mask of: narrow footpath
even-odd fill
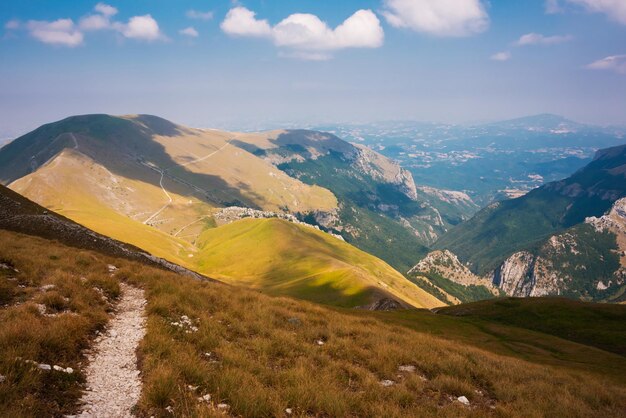
[[[108,418],[132,417],[131,411],[133,407],[139,400],[142,385],[137,366],[136,351],[139,343],[145,335],[145,308],[146,302],[143,290],[121,283],[122,296],[117,308],[117,312],[110,322],[106,332],[97,339],[91,355],[89,355],[89,365],[86,370],[87,380],[87,389],[81,401],[83,405],[82,410],[78,417],[85,418],[89,417]]]

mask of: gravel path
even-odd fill
[[[89,365],[86,371],[87,379],[87,390],[82,398],[83,408],[78,417],[116,417],[132,417],[131,410],[138,401],[141,393],[141,382],[137,365],[136,350],[145,333],[145,321],[144,314],[146,301],[143,290],[121,283],[122,297],[117,309],[117,313],[111,321],[106,333],[96,339],[93,353],[89,355]]]

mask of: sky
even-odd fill
[[[626,125],[626,0],[238,0],[1,0],[0,5],[0,137],[21,134],[42,124],[76,114],[97,113],[120,114],[151,113],[189,126],[229,128],[277,125],[408,120],[459,123],[485,122],[542,113],[556,113],[584,123]]]

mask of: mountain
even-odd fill
[[[503,129],[516,130],[522,129],[539,132],[566,133],[570,133],[591,128],[587,125],[575,122],[559,115],[549,114],[540,114],[486,124],[486,126]]]
[[[335,193],[316,184],[308,184],[278,169],[273,163],[241,148],[241,139],[252,135],[186,128],[156,117],[146,115],[119,117],[104,115],[87,115],[74,117],[46,125],[14,141],[0,151],[0,179],[14,190],[40,204],[100,233],[136,246],[153,255],[201,273],[210,273],[275,293],[301,295],[305,298],[341,305],[370,305],[382,299],[389,299],[397,306],[431,307],[441,303],[422,291],[383,262],[301,221],[312,219],[336,219],[340,208]],[[378,181],[377,185],[395,190],[404,196],[416,192],[411,177],[402,177],[401,169],[386,159],[366,150],[360,150],[360,171],[369,170]],[[296,132],[281,132],[258,136],[288,136],[290,144],[299,143],[310,148],[313,153],[325,153],[330,149],[348,152],[357,148],[337,138],[319,143]],[[227,266],[206,251],[205,246],[215,249],[214,243],[231,239],[234,230],[240,239],[236,247],[246,248],[243,253],[220,252],[221,256],[239,257],[239,266]],[[294,247],[310,245],[311,252],[300,252],[302,275],[293,277],[286,274],[291,261],[273,240],[258,241],[266,235]],[[281,222],[249,221],[254,224],[273,225],[278,231],[260,234],[261,225],[245,232],[227,224],[248,216],[246,211],[272,218],[284,218]],[[282,280],[299,279],[301,285],[289,287],[286,283],[280,292],[276,282],[270,283],[261,265],[247,263],[268,256],[279,260],[274,273]],[[411,232],[405,232],[414,244],[417,240]],[[418,245],[416,250],[408,249],[414,256],[422,248]],[[405,231],[401,225],[393,223],[397,230]],[[374,226],[384,231],[384,224]],[[290,226],[298,229],[288,233]],[[341,227],[329,231],[340,232]]]
[[[106,115],[82,115],[45,125],[19,138],[0,150],[0,182],[40,203],[100,232],[119,239],[132,234],[133,243],[161,257],[171,256],[177,264],[186,264],[196,251],[192,243],[203,230],[214,225],[213,214],[221,208],[235,206],[294,215],[327,231],[341,235],[350,243],[385,260],[397,269],[407,271],[415,258],[427,253],[426,245],[464,218],[460,213],[475,206],[466,194],[427,187],[416,187],[411,174],[393,161],[361,145],[354,145],[326,133],[302,130],[287,130],[248,134],[187,128],[154,116],[142,115],[117,117]],[[155,227],[147,231],[146,224]]]
[[[624,271],[626,247],[624,243],[624,211],[626,191],[626,145],[599,151],[593,161],[578,172],[564,180],[547,184],[519,198],[493,204],[481,211],[470,220],[447,233],[436,244],[437,248],[450,250],[477,275],[490,277],[493,283],[509,295],[522,296],[563,295],[578,298],[600,300],[613,300],[620,297],[625,283]]]
[[[291,176],[311,185],[318,185],[332,191],[338,200],[338,211],[332,216],[314,212],[306,219],[326,230],[343,236],[345,240],[364,250],[382,258],[398,269],[407,271],[415,257],[426,253],[426,245],[431,243],[454,224],[460,222],[462,208],[474,208],[474,204],[468,196],[462,193],[415,186],[411,173],[401,167],[397,163],[362,145],[348,143],[331,134],[301,130],[285,131],[242,135],[238,137],[237,145],[267,161]]]
[[[217,228],[205,230],[197,240],[197,246],[201,249],[197,257],[199,271],[228,283],[241,284],[275,295],[288,295],[320,303],[342,306],[373,306],[381,300],[395,301],[396,306],[431,308],[443,303],[421,289],[381,260],[350,245],[339,239],[305,224],[298,224],[281,219],[271,218],[267,219],[243,219]]]
[[[458,258],[455,254],[447,250],[441,251],[437,250],[431,252],[412,268],[408,271],[407,276],[413,281],[440,299],[452,305],[457,304],[492,298],[501,294],[490,278],[478,276],[471,272]]]
[[[208,278],[190,270],[169,262],[163,259],[155,257],[138,248],[97,233],[58,214],[50,211],[25,198],[12,190],[0,185],[0,229],[37,236],[51,240],[55,240],[65,245],[81,249],[97,251],[108,256],[122,258],[165,269],[197,278],[208,279]]]

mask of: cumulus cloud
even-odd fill
[[[114,7],[103,3],[98,3],[94,8],[95,11],[104,16],[111,17],[117,14],[118,10]]]
[[[84,31],[91,31],[102,30],[111,28],[111,23],[108,17],[103,15],[97,14],[82,17],[79,23],[80,29]]]
[[[220,27],[227,34],[233,36],[239,36],[262,37],[271,35],[271,28],[267,20],[260,20],[256,19],[256,13],[242,6],[230,9]]]
[[[190,37],[197,38],[199,35],[198,31],[194,28],[192,27],[188,27],[179,31],[179,34]]]
[[[271,39],[275,45],[288,51],[281,51],[281,56],[286,56],[309,60],[325,60],[331,57],[330,51],[351,48],[378,48],[384,43],[384,32],[376,15],[370,10],[359,10],[334,29],[330,27],[315,15],[299,13],[290,15],[272,27],[267,20],[258,20],[255,13],[243,7],[237,7],[230,10],[221,25],[223,31],[232,36],[264,37]]]
[[[161,31],[157,22],[151,15],[137,16],[132,17],[125,23],[111,20],[119,12],[116,8],[104,3],[98,3],[94,8],[92,13],[82,17],[76,25],[72,19],[61,19],[54,21],[29,21],[23,26],[33,38],[45,43],[73,47],[82,44],[84,40],[84,33],[89,32],[108,30],[115,31],[127,38],[150,41],[167,39]],[[22,27],[21,23],[12,21],[5,24],[5,29]]]
[[[437,36],[462,37],[484,32],[489,27],[489,17],[481,0],[384,0],[384,7],[383,14],[389,24],[398,28],[405,28]]]
[[[186,16],[191,19],[206,20],[210,20],[212,19],[214,15],[213,11],[209,11],[203,12],[195,10],[189,10],[186,12]]]
[[[508,51],[502,51],[504,52],[499,52],[495,54],[493,54],[490,58],[491,60],[498,61],[502,62],[510,60],[512,58],[512,54]]]
[[[610,19],[626,25],[626,1],[622,0],[546,0],[546,12],[550,13],[561,12],[563,11],[563,5],[569,5],[578,6],[591,13],[601,13],[606,15]]]
[[[574,38],[570,35],[563,35],[545,36],[541,34],[535,33],[529,33],[521,36],[514,44],[518,46],[539,45],[552,45],[559,44],[571,41]]]
[[[616,72],[622,74],[626,74],[626,55],[617,55],[613,56],[609,56],[594,62],[585,67],[592,70],[600,70],[611,71]]]
[[[118,10],[114,7],[103,3],[98,3],[94,8],[96,13],[83,17],[79,22],[80,29],[84,31],[95,31],[99,30],[112,29],[111,17],[117,14]]]
[[[162,33],[156,20],[149,14],[145,15],[131,17],[126,24],[119,23],[117,22],[112,26],[121,33],[124,37],[138,40],[151,41],[167,39]]]
[[[70,19],[60,19],[55,21],[41,21],[31,20],[26,23],[26,27],[32,37],[46,44],[57,45],[71,47],[75,47],[83,43],[83,34],[77,30],[74,22]]]

